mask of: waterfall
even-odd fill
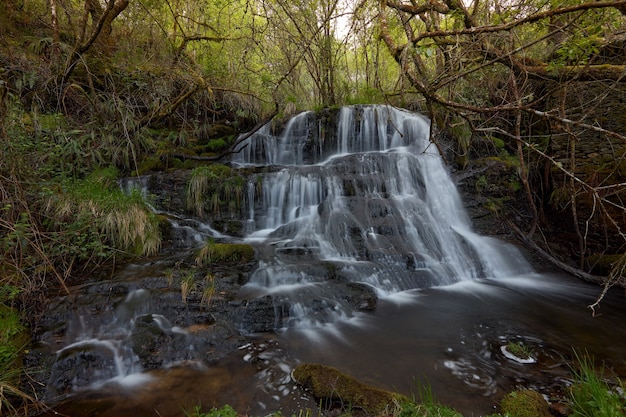
[[[345,302],[346,296],[330,282],[359,283],[370,287],[380,296],[417,288],[445,285],[464,280],[505,277],[530,272],[531,268],[515,248],[502,242],[475,234],[458,192],[437,150],[429,141],[429,121],[420,115],[387,106],[343,107],[339,114],[335,132],[328,132],[322,137],[316,137],[315,117],[311,111],[292,118],[280,135],[273,135],[268,126],[246,140],[245,151],[234,157],[233,164],[241,166],[272,164],[277,169],[263,177],[262,183],[248,187],[248,241],[267,245],[272,250],[264,250],[258,268],[247,287],[262,295],[268,294],[290,305],[290,317],[298,322],[311,319],[311,312],[315,313],[313,322],[332,320],[322,310],[336,311],[340,316],[351,314]]]

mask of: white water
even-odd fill
[[[379,295],[388,295],[411,289],[445,285],[465,280],[506,277],[530,272],[531,268],[515,248],[497,240],[474,233],[458,192],[435,147],[429,141],[429,121],[419,115],[386,106],[342,107],[336,132],[326,132],[322,138],[313,133],[322,131],[310,111],[294,117],[280,134],[272,135],[269,125],[248,139],[243,152],[234,157],[233,162],[242,166],[271,164],[278,166],[277,172],[264,175],[261,186],[257,182],[249,185],[246,231],[250,242],[270,244],[275,250],[261,259],[261,264],[248,285],[263,294],[281,293],[292,302],[291,315],[301,318],[309,311],[303,299],[320,299],[340,317],[351,314],[323,288],[324,276],[317,269],[305,267],[321,262],[334,263],[342,278],[371,285]],[[316,283],[318,290],[312,291],[306,283]]]

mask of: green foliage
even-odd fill
[[[356,91],[354,95],[346,98],[346,104],[350,105],[365,104],[380,103],[385,101],[383,93],[378,89],[371,86],[364,86]]]
[[[228,145],[224,139],[221,138],[219,139],[210,140],[206,146],[209,151],[214,151],[221,150],[225,149]]]
[[[401,409],[397,416],[398,417],[464,417],[458,412],[451,408],[431,402],[427,402],[422,404],[411,402],[406,402],[401,404]]]
[[[9,284],[3,283],[0,287],[0,410],[8,410],[10,415],[20,415],[17,411],[15,407],[17,403],[16,400],[27,402],[34,403],[34,400],[20,389],[20,380],[22,373],[21,357],[27,342],[27,338],[26,329],[23,325],[18,311],[10,306],[14,301],[20,292],[19,288]]]
[[[572,408],[572,416],[579,417],[612,417],[626,414],[626,399],[623,398],[619,391],[623,392],[624,388],[621,383],[617,386],[618,390],[611,387],[604,378],[602,373],[596,374],[594,367],[593,358],[587,354],[583,354],[576,352],[577,369],[573,369],[575,381],[574,385],[570,388],[570,401]]]
[[[196,168],[192,171],[188,182],[187,193],[187,204],[188,208],[194,210],[199,216],[203,215],[207,205],[213,213],[219,214],[224,206],[229,212],[234,213],[240,208],[243,197],[244,187],[244,179],[232,169],[224,165],[215,164]]]
[[[202,406],[195,406],[193,410],[189,411],[185,411],[185,416],[188,417],[237,417],[237,412],[229,405],[225,405],[219,408],[213,408],[207,412],[202,411]]]
[[[160,246],[159,220],[146,203],[140,191],[134,190],[128,195],[114,185],[115,169],[106,169],[94,173],[84,180],[67,181],[60,190],[47,192],[47,211],[50,217],[45,222],[49,228],[58,232],[61,244],[51,249],[53,254],[75,256],[78,260],[85,261],[91,259],[98,260],[105,259],[119,252],[148,255],[156,253]]]
[[[418,401],[403,401],[400,405],[400,411],[397,415],[397,417],[462,417],[462,415],[453,409],[442,405],[437,402],[431,388],[430,384],[426,383],[420,383],[418,386]]]
[[[476,179],[475,186],[476,191],[480,193],[481,192],[485,190],[489,187],[489,184],[487,179],[485,175],[481,175]]]
[[[0,410],[7,413],[10,416],[16,416],[27,415],[30,404],[38,404],[35,399],[23,391],[20,387],[20,382],[23,372],[19,363],[21,358],[20,354],[23,349],[22,345],[19,350],[12,356],[7,355],[7,351],[4,351],[0,360]]]
[[[493,144],[497,149],[502,149],[505,147],[505,143],[502,139],[492,136],[488,137],[488,138]]]
[[[12,363],[19,353],[21,346],[16,346],[15,337],[25,330],[21,323],[19,315],[15,310],[3,304],[0,304],[0,368],[2,368],[4,364]]]
[[[599,25],[582,26],[563,42],[559,46],[554,53],[554,58],[548,64],[548,71],[553,72],[566,65],[586,65],[592,57],[598,53],[603,40],[603,28]]]
[[[560,210],[564,210],[571,202],[572,198],[572,193],[569,187],[565,186],[561,186],[554,189],[551,194],[549,199],[549,203],[552,207]]]

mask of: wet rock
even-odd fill
[[[170,322],[163,316],[148,314],[137,318],[130,335],[130,339],[133,352],[140,358],[141,364],[143,369],[156,369],[160,367],[164,364],[170,364],[178,361],[190,359],[190,355],[192,351],[190,348],[191,341],[186,332],[181,329],[172,326]]]
[[[571,415],[572,411],[570,406],[568,404],[564,403],[552,403],[549,405],[551,413],[556,416],[561,416],[563,417]]]
[[[240,326],[243,332],[250,333],[268,332],[282,327],[286,309],[284,305],[276,305],[270,295],[262,298],[247,301],[241,305],[241,322]]]
[[[95,383],[105,379],[114,378],[117,374],[117,368],[115,358],[115,350],[112,345],[98,341],[87,341],[67,348],[60,352],[52,368],[49,383],[49,388],[46,394],[48,400],[67,394],[76,389],[88,387]]]
[[[342,298],[348,302],[355,310],[373,310],[376,308],[378,299],[375,290],[370,286],[366,284],[349,282],[350,283],[346,283],[345,287],[338,291],[345,290],[339,293],[338,297]]]
[[[192,326],[188,329],[191,335],[194,350],[202,361],[208,363],[219,360],[225,356],[230,352],[237,350],[241,345],[245,344],[247,339],[225,322],[216,322],[215,324],[209,325],[202,325]]]
[[[163,359],[158,357],[158,349],[166,342],[167,338],[165,333],[153,319],[152,315],[146,315],[140,317],[135,321],[135,325],[130,336],[131,346],[136,355],[140,358],[142,365],[145,369],[154,369],[162,365]]]
[[[409,401],[399,394],[369,386],[360,382],[354,378],[342,373],[333,367],[317,364],[301,364],[294,370],[292,375],[296,382],[311,392],[315,398],[322,401],[326,407],[332,407],[337,403],[350,410],[361,409],[368,415],[379,416],[391,414],[390,410],[396,408],[400,402]]]

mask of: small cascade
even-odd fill
[[[110,312],[100,312],[101,316],[96,318],[85,311],[77,311],[75,320],[70,321],[66,336],[69,343],[57,352],[46,392],[47,399],[57,399],[79,390],[99,387],[107,383],[115,383],[127,386],[146,383],[150,378],[149,374],[142,373],[144,370],[192,359],[194,352],[185,331],[171,324],[163,315],[151,313],[150,292],[144,289],[139,289],[130,292],[120,304]],[[158,343],[160,350],[156,356],[150,349]],[[90,322],[92,316],[96,321]],[[170,343],[163,343],[167,339]]]
[[[455,186],[435,147],[429,141],[429,122],[422,116],[387,106],[343,107],[339,113],[335,132],[316,128],[312,112],[303,113],[291,119],[281,134],[273,135],[268,125],[243,143],[244,150],[231,161],[237,166],[274,165],[276,169],[248,187],[246,232],[248,241],[269,246],[260,253],[260,265],[247,286],[248,294],[263,295],[271,294],[283,306],[290,305],[287,323],[307,321],[326,323],[336,317],[351,317],[354,307],[343,290],[337,290],[336,284],[364,284],[381,296],[408,290],[452,284],[459,281],[510,276],[528,272],[532,269],[514,247],[474,233]]]
[[[240,164],[253,165],[301,165],[305,163],[304,155],[304,151],[311,138],[314,112],[303,112],[290,119],[281,134],[276,137],[272,132],[272,127],[271,123],[264,126],[254,135],[254,140],[240,146],[241,151],[233,155],[232,162]]]
[[[170,224],[170,234],[169,239],[172,243],[172,247],[176,249],[196,248],[204,244],[210,238],[224,238],[225,236],[211,227],[206,223],[194,218],[175,213],[157,209],[155,206],[149,205],[154,213],[164,216]],[[133,192],[139,192],[147,203],[150,204],[151,198],[148,181],[149,182],[150,176],[140,176],[136,177],[129,177],[121,179],[118,184],[121,190],[129,194]]]

